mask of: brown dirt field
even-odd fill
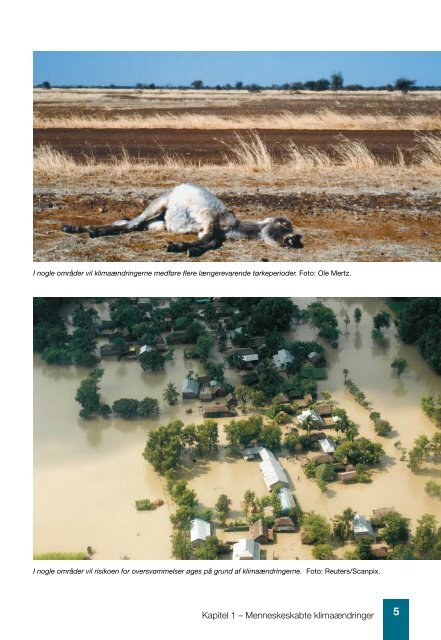
[[[437,261],[441,260],[441,196],[433,193],[333,193],[317,192],[281,193],[247,192],[242,190],[219,193],[223,201],[232,208],[239,217],[251,219],[272,215],[287,215],[304,238],[305,248],[300,251],[271,247],[259,241],[227,241],[222,248],[191,261],[214,261],[218,262],[247,261]],[[106,261],[110,262],[135,261],[189,261],[188,255],[165,253],[166,242],[192,238],[165,233],[136,232],[119,236],[91,239],[86,235],[67,235],[60,231],[61,224],[89,224],[110,223],[118,217],[137,215],[150,200],[141,192],[123,190],[116,192],[64,194],[60,191],[41,191],[35,196],[34,217],[34,261]]]
[[[223,164],[228,153],[228,146],[236,143],[235,130],[144,129],[53,129],[34,129],[34,145],[38,146],[48,144],[54,148],[66,152],[78,162],[86,161],[86,157],[93,156],[102,163],[120,155],[123,148],[133,157],[155,161],[160,161],[165,151],[172,154],[177,154],[189,162],[209,164]],[[283,157],[283,148],[289,140],[302,147],[313,146],[333,156],[335,147],[344,137],[350,140],[362,140],[370,151],[382,162],[396,161],[397,146],[402,149],[405,161],[410,163],[414,154],[421,146],[414,131],[400,130],[273,130],[257,129],[258,133],[276,159]]]
[[[91,92],[88,98],[83,100],[80,91],[76,103],[71,97],[75,92],[54,92],[34,91],[34,114],[50,118],[72,116],[102,116],[111,117],[120,114],[135,116],[149,116],[166,111],[167,113],[177,115],[183,112],[193,114],[213,114],[221,116],[263,116],[287,110],[300,115],[314,113],[329,107],[342,114],[382,114],[386,112],[391,115],[402,116],[417,113],[421,115],[436,115],[440,113],[439,94],[434,92],[412,93],[405,96],[398,93],[382,92],[340,92],[336,95],[332,92],[320,93],[276,91],[266,91],[255,94],[245,91],[175,91],[99,91]]]
[[[62,223],[99,224],[138,214],[155,193],[184,181],[197,182],[216,192],[240,217],[259,218],[271,215],[287,215],[304,236],[305,248],[299,252],[275,248],[256,241],[227,241],[223,247],[196,260],[211,261],[440,261],[441,252],[439,162],[423,166],[420,159],[421,141],[414,131],[403,128],[399,118],[416,117],[405,126],[423,129],[426,136],[436,119],[422,125],[419,116],[440,116],[441,92],[411,92],[406,96],[393,92],[316,92],[264,91],[255,94],[247,91],[101,90],[64,90],[34,91],[34,112],[37,117],[61,119],[56,126],[67,127],[34,129],[34,143],[65,152],[70,161],[43,165],[35,171],[34,245],[35,261],[188,261],[186,254],[167,254],[164,246],[174,237],[167,233],[135,233],[92,240],[85,236],[70,236],[59,231]],[[228,117],[253,116],[261,118],[258,132],[275,164],[271,169],[248,163],[235,165],[225,163],[228,146],[236,143],[234,129],[132,128],[131,120],[124,128],[112,128],[107,121],[122,116],[168,115],[183,116],[187,114]],[[336,165],[318,170],[291,166],[283,157],[283,149],[288,141],[335,156],[335,147],[343,138],[362,141],[379,162],[372,167]],[[360,120],[347,126],[341,121],[317,120],[318,126],[339,127],[331,130],[318,129],[302,120],[302,129],[270,129],[271,122],[262,118],[288,112],[299,115],[318,114],[326,110],[349,116],[396,116],[398,120],[387,123],[384,118],[364,126]],[[97,117],[97,128],[69,128],[69,117]],[[406,167],[400,163],[396,148],[401,148]],[[237,130],[246,139],[247,130]],[[172,120],[168,126],[180,126]]]

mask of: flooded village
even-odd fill
[[[227,560],[364,559],[441,559],[441,369],[439,352],[440,320],[438,299],[304,298],[119,298],[111,299],[35,298],[34,305],[34,553],[36,558],[81,556],[99,559],[220,559]]]

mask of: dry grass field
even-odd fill
[[[189,260],[185,255],[167,254],[164,249],[171,234],[143,232],[90,240],[87,236],[69,236],[59,231],[62,224],[99,224],[140,213],[151,197],[163,189],[185,181],[197,182],[213,190],[241,217],[251,219],[286,214],[304,237],[305,248],[300,251],[270,247],[259,241],[228,241],[223,248],[193,260],[218,261],[331,261],[352,260],[375,261],[440,261],[441,252],[441,92],[412,92],[407,95],[388,92],[348,92],[222,91],[55,89],[34,91],[34,259],[38,261],[141,261]]]

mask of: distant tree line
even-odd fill
[[[423,357],[438,374],[441,374],[441,298],[392,298],[388,305],[394,310],[397,315],[396,323],[398,328],[398,334],[401,340],[407,344],[417,344]]]
[[[337,91],[343,89],[347,91],[369,91],[376,90],[399,91],[405,95],[412,90],[419,90],[432,91],[441,90],[441,86],[433,85],[417,85],[416,80],[400,77],[393,82],[383,85],[365,85],[358,83],[349,84],[345,85],[342,73],[333,73],[330,78],[321,78],[313,80],[289,82],[269,85],[254,83],[247,84],[241,81],[237,81],[233,84],[229,83],[210,85],[199,79],[193,81],[188,85],[159,85],[151,82],[147,83],[139,82],[134,85],[111,84],[107,85],[53,85],[48,81],[44,81],[34,87],[49,90],[53,88],[67,89],[72,88],[81,89],[85,88],[110,89],[137,89],[141,90],[170,89],[188,90],[193,89],[199,90],[201,89],[225,91],[234,90],[246,90],[250,92],[258,92],[264,90],[303,91]]]

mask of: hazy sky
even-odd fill
[[[137,83],[154,83],[160,85],[189,85],[194,79],[200,79],[209,85],[233,83],[240,80],[246,84],[255,83],[267,85],[328,77],[335,72],[342,72],[346,84],[380,85],[390,83],[402,76],[416,80],[419,85],[441,85],[441,52],[34,52],[34,85],[47,80],[54,85],[133,85]]]

